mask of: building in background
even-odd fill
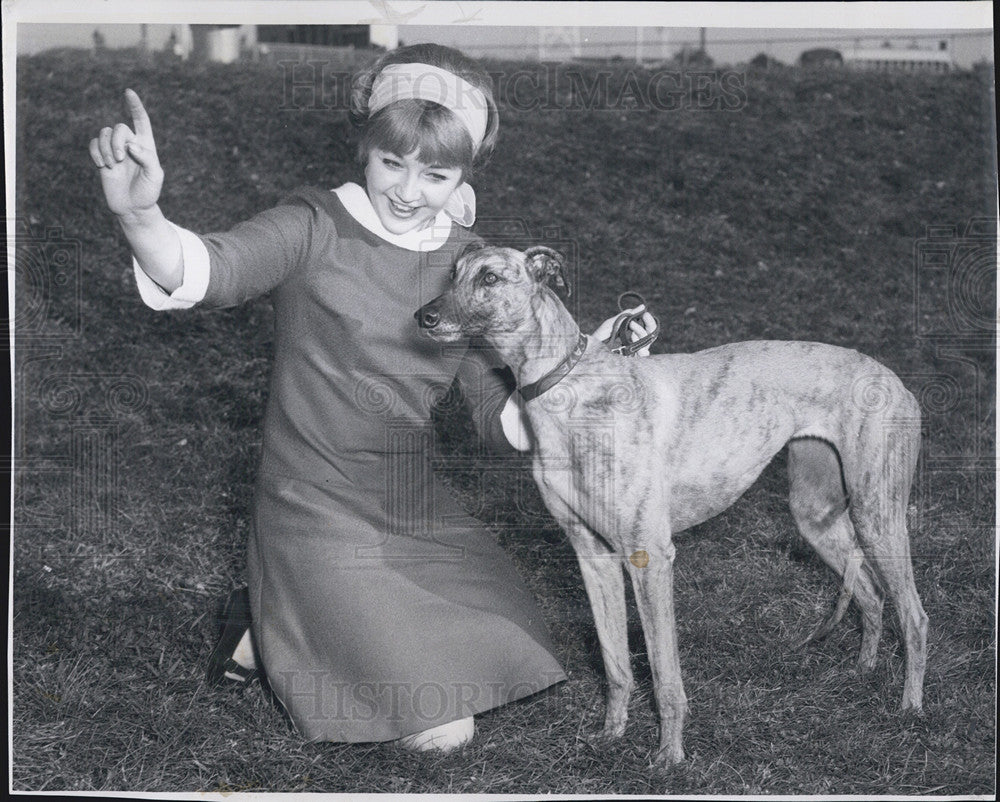
[[[812,48],[801,53],[798,59],[798,64],[803,67],[814,68],[819,68],[838,67],[842,66],[844,61],[842,53],[838,50],[830,48]]]
[[[321,51],[328,55],[343,55],[358,49],[380,48],[393,49],[399,44],[395,25],[304,25],[257,25],[257,55],[277,60],[307,60]]]
[[[602,30],[575,26],[540,26],[525,29],[523,54],[514,40],[508,46],[511,57],[531,57],[532,39],[537,43],[537,59],[544,62],[554,62],[584,60],[625,59],[639,63],[653,62],[660,63],[668,61],[671,57],[669,29],[663,26],[623,27]],[[470,41],[464,45],[465,49],[475,50],[476,41],[470,37]]]
[[[652,26],[487,26],[462,24],[426,26],[388,20],[384,23],[351,25],[220,25],[203,26],[154,24],[17,23],[17,53],[27,55],[54,48],[129,49],[173,52],[184,59],[193,55],[219,61],[263,55],[262,50],[285,49],[307,57],[319,48],[330,48],[330,54],[373,48],[393,49],[402,43],[435,42],[461,49],[470,56],[498,60],[527,61],[623,60],[646,64],[673,62],[726,65],[745,64],[757,56],[792,64],[806,49],[836,51],[859,69],[915,69],[965,69],[994,59],[992,29],[952,31],[853,29],[697,28]],[[946,56],[931,54],[939,41],[947,41]],[[895,43],[888,54],[876,45],[887,39]]]
[[[110,50],[135,50],[139,52],[167,52],[179,58],[229,63],[246,58],[256,58],[262,51],[286,49],[295,53],[297,48],[312,53],[318,48],[334,50],[349,50],[375,48],[394,49],[398,44],[398,27],[394,25],[273,25],[227,24],[194,25],[190,24],[62,23],[19,23],[17,30],[17,50],[19,55],[29,55],[58,48],[85,48],[97,51]]]
[[[168,42],[174,54],[184,58],[191,58],[198,61],[211,61],[221,63],[234,63],[254,51],[257,39],[257,25],[220,25],[175,25]]]
[[[948,72],[956,67],[949,50],[947,41],[941,40],[936,49],[917,47],[915,43],[903,48],[893,47],[887,42],[880,48],[857,49],[843,53],[844,65],[849,68],[863,70],[892,71],[912,71]]]
[[[366,47],[370,45],[370,26],[366,25],[257,25],[257,40],[261,43],[282,43],[319,45],[335,47]]]
[[[562,61],[579,59],[582,54],[580,31],[580,27],[556,27],[545,26],[537,28],[538,42],[538,57],[540,61]]]

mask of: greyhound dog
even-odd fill
[[[419,325],[440,342],[481,335],[497,350],[516,375],[534,439],[533,474],[549,511],[565,530],[576,553],[595,620],[607,677],[607,707],[602,737],[621,737],[625,731],[628,699],[634,684],[629,658],[623,566],[631,578],[649,656],[661,729],[656,763],[665,767],[683,760],[682,730],[687,704],[680,671],[673,598],[674,535],[723,512],[743,494],[779,450],[787,445],[791,512],[802,535],[841,578],[842,589],[833,613],[805,642],[825,636],[842,617],[852,597],[859,606],[863,629],[859,661],[862,670],[873,669],[881,633],[884,593],[894,601],[905,645],[906,671],[901,708],[920,711],[926,658],[927,619],[915,588],[906,525],[908,497],[920,445],[920,411],[915,399],[889,369],[858,352],[819,343],[768,341],[733,343],[694,353],[630,358],[614,354],[602,342],[583,334],[550,285],[566,287],[561,255],[545,247],[518,250],[474,245],[459,255],[449,290],[416,312]]]

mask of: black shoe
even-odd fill
[[[218,619],[219,629],[216,643],[209,657],[206,680],[209,685],[216,685],[224,679],[230,679],[247,684],[260,675],[258,668],[249,669],[242,666],[233,659],[233,653],[250,626],[251,621],[248,588],[242,587],[231,592]],[[227,672],[236,677],[226,677]]]

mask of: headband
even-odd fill
[[[485,136],[488,116],[488,106],[486,97],[482,91],[455,74],[431,65],[420,63],[391,64],[382,69],[374,80],[369,101],[369,116],[396,101],[406,99],[419,99],[437,103],[447,108],[458,117],[471,135],[474,148],[478,148]]]

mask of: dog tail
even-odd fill
[[[835,608],[831,614],[812,634],[799,644],[797,648],[802,648],[811,643],[821,640],[829,635],[841,620],[846,612],[854,592],[854,588],[864,560],[864,555],[860,548],[854,548],[848,558],[843,577],[843,582]]]

